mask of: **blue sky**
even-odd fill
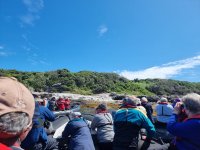
[[[200,82],[200,0],[58,0],[0,0],[0,68],[7,69],[15,69],[23,71],[48,71],[65,68],[73,72],[84,71],[82,70],[102,72],[115,72],[129,79],[159,78],[189,81]]]

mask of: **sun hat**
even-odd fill
[[[0,116],[11,112],[23,112],[28,114],[30,121],[31,121],[33,116],[35,105],[34,99],[31,93],[22,83],[18,82],[16,78],[10,77],[12,78],[6,77],[0,77]]]

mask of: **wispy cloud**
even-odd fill
[[[27,60],[30,64],[35,66],[38,65],[50,65],[46,60],[46,58],[45,57],[41,57],[39,52],[39,48],[34,44],[32,43],[27,35],[28,34],[23,34],[21,35],[22,39],[26,42],[23,42],[26,44],[22,45],[22,48],[25,52],[27,56]]]
[[[26,46],[22,46],[22,47],[27,53],[31,51],[31,48]]]
[[[9,54],[4,51],[0,51],[0,56],[9,56],[7,55]]]
[[[23,24],[21,24],[22,28],[24,25],[25,24],[33,26],[35,21],[39,19],[40,17],[41,16],[31,14],[27,14],[25,15],[20,17],[21,20]]]
[[[32,49],[28,47],[24,46],[23,48],[26,52],[27,56],[27,61],[32,65],[51,65],[45,60],[47,59],[42,57]]]
[[[44,60],[40,60],[37,58],[28,58],[28,62],[29,61],[31,65],[36,65],[34,66],[39,65],[51,65],[49,63]]]
[[[44,3],[43,0],[22,0],[24,4],[27,8],[30,13],[37,13],[44,7]]]
[[[4,46],[0,45],[0,50],[4,49]]]
[[[167,79],[181,74],[183,70],[188,69],[194,68],[200,65],[200,55],[198,55],[198,56],[182,60],[176,61],[161,65],[162,66],[157,66],[145,69],[146,70],[134,71],[130,71],[126,70],[119,72],[118,73],[122,76],[127,78],[131,80],[138,78],[139,79],[156,78],[158,78]]]
[[[13,54],[15,54],[7,50],[6,49],[4,46],[0,45],[0,57],[3,57],[8,56]]]
[[[23,45],[25,46],[22,46],[25,50],[30,51],[32,49],[38,50],[39,49],[36,45],[31,42],[26,34],[23,34],[21,35],[23,39],[24,39],[27,46]]]
[[[100,37],[104,35],[104,34],[108,32],[108,27],[104,25],[101,25],[98,29],[98,33]]]
[[[27,13],[24,15],[20,16],[21,24],[22,22],[21,26],[23,27],[25,25],[31,25],[33,26],[35,21],[39,19],[40,19],[40,17],[39,12],[43,9],[44,5],[44,4],[43,0],[22,0],[22,1],[25,6],[27,10]]]

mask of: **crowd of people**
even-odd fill
[[[36,95],[34,95],[35,100],[41,105],[47,107],[49,110],[54,111],[60,111],[69,110],[70,108],[71,101],[69,97],[63,96],[64,97],[60,96],[59,98],[54,97],[48,98],[47,97],[41,98],[40,96]]]
[[[68,145],[68,150],[95,150],[94,140],[92,137],[91,133],[95,133],[98,147],[99,150],[143,150],[147,149],[164,150],[200,150],[200,95],[195,93],[191,93],[179,98],[177,97],[172,104],[168,102],[167,98],[163,96],[158,101],[154,109],[146,97],[138,98],[134,96],[128,96],[123,99],[122,104],[118,110],[111,115],[106,104],[104,103],[98,105],[95,110],[96,113],[90,125],[82,116],[80,112],[71,112],[71,119],[65,127],[62,133],[62,139],[66,140]],[[49,136],[48,137],[44,127],[45,120],[52,121],[56,120],[53,111],[57,109],[61,111],[70,109],[70,99],[66,97],[59,97],[57,100],[54,96],[49,100],[46,98],[42,99],[38,97],[34,97],[28,89],[14,78],[0,77],[0,150],[55,150],[59,149],[57,140]],[[155,140],[159,138],[157,134],[159,128],[163,129],[171,135],[171,140],[170,144],[160,143]],[[153,111],[156,110],[156,117],[153,116]]]

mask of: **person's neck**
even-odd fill
[[[129,105],[125,105],[125,106],[120,107],[122,108],[137,108],[137,106]]]
[[[103,113],[107,113],[109,111],[105,110],[100,110],[96,112],[98,113],[96,114]]]
[[[16,147],[20,147],[21,142],[20,142],[19,138],[15,139],[17,138],[11,138],[7,139],[6,140],[4,139],[0,139],[0,143],[2,143],[8,146],[8,147],[15,146]]]
[[[200,115],[200,111],[199,113],[194,113],[188,112],[187,116],[188,114],[188,118],[191,118],[195,116]]]
[[[159,102],[159,104],[162,104],[167,105],[169,103],[167,102]]]

